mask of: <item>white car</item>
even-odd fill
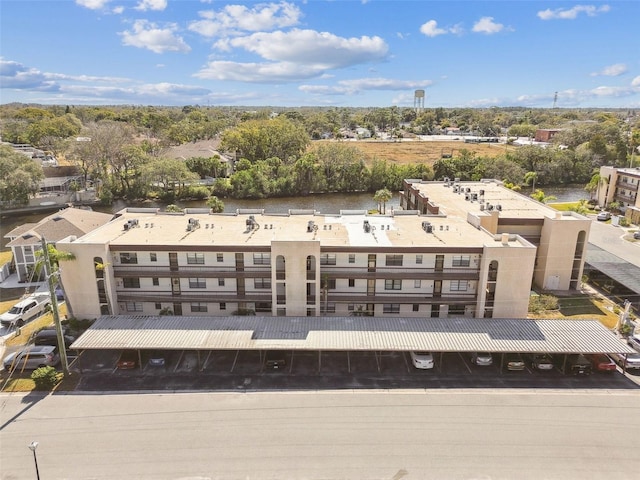
[[[434,368],[434,361],[432,353],[428,352],[415,351],[411,351],[410,354],[414,367],[418,369],[430,369]]]
[[[628,345],[632,347],[636,351],[640,352],[640,335],[636,334],[629,337],[628,337],[627,341]]]
[[[489,366],[493,364],[493,358],[490,352],[475,352],[471,354],[471,362],[476,365],[481,366]]]
[[[597,214],[596,219],[599,221],[606,221],[611,219],[611,213],[609,212],[604,211]]]

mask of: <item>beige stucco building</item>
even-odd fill
[[[605,209],[610,203],[615,201],[620,203],[621,209],[629,220],[634,223],[640,223],[640,196],[637,194],[640,186],[640,168],[618,168],[610,166],[604,166],[600,168],[600,176],[601,180],[598,186],[597,195],[598,204]]]
[[[333,216],[311,211],[290,210],[288,214],[267,214],[259,210],[213,215],[206,210],[194,209],[179,214],[162,212],[152,209],[124,209],[115,220],[81,237],[70,237],[58,243],[60,249],[74,253],[77,260],[66,263],[61,274],[76,316],[91,319],[104,314],[125,315],[157,315],[162,311],[185,316],[224,316],[252,311],[259,315],[298,317],[302,316],[477,317],[510,318],[526,317],[532,280],[555,290],[577,288],[582,271],[584,242],[588,234],[589,220],[576,214],[557,214],[552,209],[506,189],[496,182],[460,184],[462,189],[484,190],[485,202],[500,197],[502,211],[481,209],[477,200],[467,201],[448,184],[407,181],[406,197],[420,193],[440,207],[438,214],[422,214],[418,204],[383,215],[368,215],[362,211],[345,211]]]

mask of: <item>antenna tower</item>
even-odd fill
[[[553,105],[553,109],[556,109],[557,107],[558,92],[556,90],[554,97]]]

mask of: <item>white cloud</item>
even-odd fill
[[[122,6],[117,6],[113,8],[112,11],[115,14],[122,14],[124,11],[124,7]]]
[[[420,32],[429,37],[434,37],[448,33],[447,29],[437,28],[437,21],[433,20],[429,20],[420,27]]]
[[[0,88],[7,89],[45,91],[55,91],[59,90],[59,84],[52,80],[48,79],[46,74],[34,68],[29,68],[18,62],[0,59]]]
[[[473,32],[487,34],[493,34],[501,32],[505,28],[503,24],[495,23],[493,17],[483,17],[475,23],[472,29]]]
[[[286,2],[278,3],[262,3],[250,8],[244,5],[227,5],[218,11],[210,10],[198,12],[202,19],[191,23],[189,29],[206,37],[219,37],[229,35],[235,35],[245,32],[269,31],[278,28],[290,27],[298,24],[302,15],[300,10],[296,5]]]
[[[632,80],[631,85],[633,87],[640,87],[640,76],[637,76]]]
[[[627,65],[619,63],[621,64],[614,64],[606,67],[602,70],[598,72],[594,72],[589,75],[594,76],[618,76],[623,74],[627,72]]]
[[[167,4],[167,0],[140,0],[135,8],[136,10],[145,11],[149,10],[162,11],[166,8]]]
[[[327,32],[294,29],[288,32],[279,31],[270,33],[262,32],[243,37],[232,38],[221,43],[220,46],[240,48],[259,55],[264,59],[280,62],[293,62],[297,64],[311,66],[321,70],[335,68],[342,68],[357,64],[383,60],[388,55],[388,45],[379,37],[343,38]]]
[[[233,81],[253,83],[270,83],[291,82],[316,77],[322,74],[324,68],[316,66],[306,66],[288,62],[266,63],[242,63],[227,61],[212,61],[208,63],[207,67],[202,69],[193,76],[204,79],[227,81]]]
[[[394,91],[421,88],[434,84],[431,80],[413,81],[384,78],[364,78],[338,81],[336,85],[301,85],[298,89],[306,93],[326,95],[350,95],[369,90],[382,91]]]
[[[129,46],[148,49],[156,53],[163,53],[169,51],[180,52],[185,53],[190,51],[191,49],[180,36],[176,35],[177,25],[173,24],[169,24],[162,29],[155,24],[146,20],[135,20],[132,31],[119,32],[123,39],[123,44]]]
[[[577,5],[569,9],[565,9],[559,8],[554,10],[548,9],[538,12],[537,15],[541,20],[549,20],[558,19],[571,20],[575,19],[580,13],[584,13],[589,16],[593,17],[601,13],[605,13],[610,11],[610,5],[603,5],[599,7],[592,5]]]
[[[94,10],[98,10],[103,8],[112,0],[76,0],[76,4],[83,7]]]

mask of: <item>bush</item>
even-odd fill
[[[531,313],[540,313],[546,311],[558,310],[559,306],[558,298],[554,296],[546,294],[536,296],[532,296],[530,299],[528,311]]]
[[[31,378],[34,382],[37,390],[51,390],[59,381],[59,375],[55,368],[50,366],[42,367],[37,369],[31,374]]]

